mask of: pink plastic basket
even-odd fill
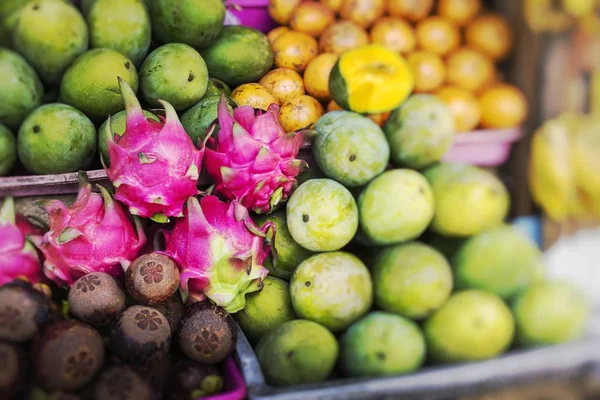
[[[232,356],[225,360],[222,368],[225,385],[223,392],[215,395],[202,397],[201,400],[241,400],[245,399],[247,392],[245,383],[241,373],[233,357]]]
[[[268,0],[227,0],[227,4],[228,12],[226,18],[226,24],[231,25],[244,25],[261,31],[266,33],[277,26],[268,13]]]
[[[462,133],[455,135],[455,140],[453,145],[449,151],[444,155],[443,162],[449,162],[471,164],[484,167],[491,167],[498,166],[506,162],[510,155],[512,144],[521,138],[522,132],[520,128],[513,129],[493,130],[479,130],[468,133]]]

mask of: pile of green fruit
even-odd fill
[[[222,0],[86,0],[74,2],[67,0],[8,0],[0,3],[0,143],[0,177],[14,171],[18,161],[29,172],[35,174],[60,174],[101,166],[100,158],[107,162],[106,138],[125,131],[125,114],[118,83],[119,76],[143,99],[145,109],[158,108],[160,99],[169,102],[178,112],[186,130],[195,141],[204,134],[215,118],[219,94],[231,95],[230,85],[255,82],[272,67],[273,53],[265,35],[253,29],[239,26],[223,26],[226,9]],[[110,115],[112,124],[105,123]]]
[[[508,190],[494,174],[473,166],[439,162],[454,132],[449,110],[432,95],[413,95],[400,107],[393,111],[383,129],[367,118],[345,110],[327,113],[316,123],[312,152],[315,160],[310,177],[293,192],[285,210],[257,218],[258,225],[270,220],[277,226],[276,248],[280,259],[277,268],[271,266],[262,291],[247,295],[247,306],[234,316],[255,348],[267,382],[275,386],[322,382],[332,376],[366,377],[408,374],[428,365],[486,360],[498,356],[511,349],[555,344],[577,339],[585,330],[589,306],[575,287],[546,280],[541,251],[524,233],[504,222],[509,210]]]

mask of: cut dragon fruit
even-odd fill
[[[304,140],[304,132],[285,133],[279,121],[279,107],[273,103],[265,113],[259,111],[255,114],[254,108],[247,106],[238,107],[230,115],[224,95],[220,101],[218,111],[218,121],[220,129],[216,138],[208,138],[205,160],[206,170],[216,183],[214,191],[230,200],[236,200],[251,211],[262,214],[272,212],[289,197],[296,184],[296,177],[307,165],[305,161],[296,158]]]
[[[262,265],[271,251],[275,233],[275,226],[269,222],[260,230],[249,217],[248,210],[235,200],[230,203],[221,202],[216,196],[205,196],[199,201],[191,196],[188,200],[183,219],[178,219],[172,232],[165,233],[166,245],[165,253],[176,261],[180,268],[181,274],[180,289],[184,298],[192,301],[202,301],[207,298],[231,313],[237,312],[245,307],[245,294],[259,290],[268,272]]]
[[[44,267],[44,274],[60,286],[70,286],[83,275],[93,272],[104,272],[118,278],[122,276],[123,272],[136,257],[145,243],[146,239],[140,220],[134,217],[133,222],[124,207],[113,199],[104,187],[98,186],[101,193],[93,193],[91,185],[83,172],[80,176],[80,187],[76,201],[69,207],[57,200],[48,201],[43,206],[50,216],[49,230],[44,236],[33,236],[32,240],[45,256]]]
[[[168,222],[168,217],[182,216],[182,208],[187,198],[198,193],[197,186],[205,144],[198,150],[182,126],[174,109],[168,102],[160,101],[165,109],[165,118],[158,122],[146,119],[135,94],[126,82],[119,78],[119,84],[127,111],[126,130],[122,136],[116,135],[108,141],[108,151],[111,167],[105,167],[108,177],[116,189],[115,198],[128,206],[131,214],[153,219],[157,222]]]
[[[35,248],[26,238],[26,233],[22,232],[17,224],[17,220],[15,214],[14,200],[8,196],[4,201],[0,211],[0,287],[17,279],[24,279],[34,284],[40,282],[43,278],[41,263]]]

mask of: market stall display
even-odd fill
[[[12,360],[10,379],[0,383],[0,394],[15,397],[39,393],[101,399],[118,393],[126,398],[243,398],[247,393],[232,355],[237,353],[251,397],[303,394],[325,396],[321,389],[357,390],[356,379],[428,379],[429,374],[497,362],[509,377],[513,360],[525,349],[557,345],[573,346],[572,368],[597,358],[596,352],[585,353],[590,306],[577,287],[548,279],[541,252],[529,238],[507,222],[510,209],[509,190],[498,176],[474,165],[496,166],[505,160],[529,109],[521,90],[503,80],[497,64],[509,55],[514,38],[507,22],[475,0],[406,1],[402,0],[270,0],[267,12],[280,25],[261,32],[232,17],[244,7],[217,0],[93,0],[76,5],[64,0],[14,1],[0,7],[1,29],[10,39],[0,53],[0,147],[1,234],[7,239],[0,247],[0,351]],[[595,135],[581,124],[571,151],[589,163],[558,171],[578,176],[571,185],[553,186],[554,177],[532,174],[535,195],[546,208],[559,205],[543,191],[567,192],[565,201],[596,209],[590,152]],[[537,139],[532,167],[545,166],[548,142]],[[22,196],[45,196],[25,205]],[[537,138],[556,132],[546,126]]]

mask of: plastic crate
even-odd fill
[[[600,335],[591,333],[582,340],[566,344],[523,351],[512,351],[501,357],[487,361],[437,367],[427,367],[418,372],[405,376],[364,379],[337,379],[318,384],[283,387],[275,387],[266,383],[257,358],[250,344],[240,330],[238,337],[237,355],[247,386],[249,400],[288,400],[387,399],[445,399],[484,393],[499,388],[540,379],[577,376],[595,372],[600,364]]]

